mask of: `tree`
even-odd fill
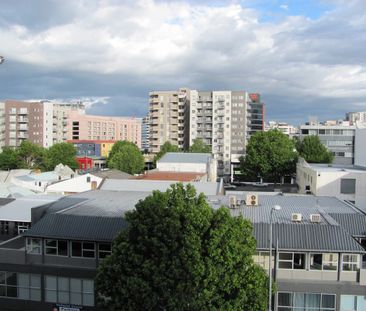
[[[144,158],[137,146],[131,142],[123,141],[119,141],[114,144],[111,150],[107,163],[109,168],[114,168],[125,172],[131,174],[136,174],[141,172],[144,168],[145,163]]]
[[[193,140],[193,144],[190,146],[189,151],[189,152],[194,153],[211,153],[211,147],[204,142],[201,138],[197,138]]]
[[[0,153],[0,170],[7,170],[16,169],[20,167],[21,167],[21,161],[18,155],[17,151],[9,147],[4,147],[2,153]]]
[[[179,150],[178,146],[172,144],[168,141],[167,141],[160,147],[160,151],[155,155],[154,159],[154,163],[155,165],[157,161],[165,155],[165,153],[170,152],[179,152]]]
[[[249,178],[257,178],[258,175],[268,181],[278,182],[281,177],[294,174],[296,169],[297,153],[293,141],[288,136],[277,130],[271,130],[266,132],[256,132],[250,139],[246,148],[246,156],[240,158],[241,168],[244,175]]]
[[[308,163],[332,163],[334,157],[332,153],[322,144],[318,136],[311,135],[306,137],[301,141],[299,140],[296,145],[297,150],[300,156],[304,158]]]
[[[135,210],[126,213],[125,217],[129,225],[127,229],[121,232],[114,241],[111,255],[101,262],[96,277],[96,290],[99,294],[99,299],[105,310],[239,310],[264,311],[267,306],[267,277],[265,271],[253,262],[253,256],[256,246],[251,223],[240,216],[232,217],[228,209],[223,207],[213,210],[208,204],[203,193],[197,196],[194,187],[190,185],[184,187],[181,183],[173,185],[164,193],[157,191],[137,204]]]
[[[78,169],[78,164],[76,158],[76,149],[72,144],[63,142],[64,143],[59,143],[55,144],[49,148],[46,152],[45,157],[45,168],[48,170],[54,170],[55,166],[61,163],[64,165],[68,165],[71,169]]]
[[[42,147],[30,142],[30,141],[25,140],[23,141],[22,141],[18,149],[17,148],[17,153],[20,160],[20,164],[19,168],[35,169],[39,169],[44,167],[45,148]]]

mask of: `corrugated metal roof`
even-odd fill
[[[273,246],[275,246],[278,237],[278,248],[284,250],[324,251],[341,252],[354,252],[365,253],[364,249],[340,226],[322,226],[302,224],[273,224]],[[256,223],[254,226],[254,235],[257,241],[257,249],[269,249],[268,239],[269,233],[269,224],[261,223]]]
[[[336,220],[340,225],[352,235],[355,236],[366,236],[366,216],[362,214],[355,214],[357,213],[352,214],[330,213],[330,216]]]
[[[80,216],[64,214],[50,214],[45,216],[28,230],[23,236],[40,237],[81,240],[100,241],[112,241],[119,232],[127,227],[127,222],[121,217],[109,217],[87,216]]]
[[[104,181],[101,187],[101,190],[122,191],[152,192],[153,190],[165,191],[176,182],[168,181],[161,181],[139,180],[132,180],[134,179],[122,180],[108,179]],[[197,194],[202,192],[208,195],[214,195],[218,193],[219,183],[211,182],[189,182],[196,188]],[[188,184],[186,181],[184,185]]]
[[[210,153],[182,153],[178,152],[176,153],[172,152],[168,152],[157,162],[162,163],[207,163],[212,156]]]

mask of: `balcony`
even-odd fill
[[[29,135],[28,134],[23,132],[19,132],[18,135],[18,139],[28,139],[29,137]]]
[[[27,117],[23,117],[21,116],[19,117],[18,118],[18,122],[21,123],[28,123],[28,121],[29,121]]]
[[[22,131],[28,131],[28,125],[26,124],[20,124],[19,127],[19,129],[17,130]]]

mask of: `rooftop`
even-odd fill
[[[366,173],[366,167],[357,166],[353,165],[338,165],[334,164],[330,165],[326,164],[322,164],[308,163],[309,167],[318,172],[339,172],[344,171],[342,172],[357,173]]]
[[[154,171],[150,171],[146,173],[146,174],[134,177],[133,178],[133,179],[146,180],[166,180],[173,181],[188,182],[195,181],[195,180],[199,181],[202,176],[207,175],[203,173],[183,172],[174,172]]]
[[[206,164],[212,156],[210,153],[186,153],[176,152],[178,153],[172,152],[168,152],[157,162],[160,163],[201,163]]]

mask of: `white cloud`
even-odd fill
[[[284,10],[288,10],[288,8],[289,8],[287,4],[284,4],[280,5],[280,8]]]

